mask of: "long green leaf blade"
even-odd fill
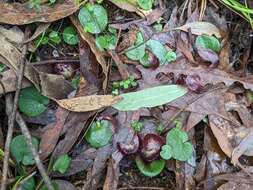
[[[158,86],[135,92],[127,93],[120,95],[123,99],[123,100],[119,102],[112,106],[113,107],[121,111],[123,111],[138,110],[139,108],[148,107],[146,108],[158,106],[172,101],[182,96],[187,93],[187,89],[177,85],[166,85],[164,86]]]

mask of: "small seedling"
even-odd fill
[[[134,80],[136,79],[132,76],[131,75],[128,79],[120,81],[114,81],[112,86],[113,90],[112,88],[112,94],[115,95],[119,95],[120,90],[124,90],[122,89],[126,90],[137,86],[139,84]]]
[[[69,167],[71,159],[67,154],[63,154],[65,155],[61,155],[55,162],[53,166],[53,171],[57,171],[61,173],[62,174],[64,174],[67,170]]]
[[[132,121],[131,124],[132,129],[133,128],[135,132],[140,132],[142,129],[143,128],[143,124],[141,122],[137,121]]]

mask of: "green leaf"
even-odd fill
[[[207,35],[201,35],[196,38],[196,42],[195,43],[196,47],[202,47],[200,48],[210,49],[216,52],[219,52],[221,48],[220,42],[219,41],[216,37]]]
[[[0,63],[0,72],[3,72],[6,67],[5,65]]]
[[[57,171],[61,173],[62,174],[64,174],[67,170],[70,164],[71,159],[66,153],[65,155],[61,155],[55,162],[53,166],[53,171]]]
[[[111,127],[112,127],[109,121],[105,120],[100,120],[102,121],[97,121],[93,123],[92,124],[88,130],[85,136],[85,138],[89,143],[92,147],[97,148],[103,147],[104,146],[108,144],[111,139],[113,134],[112,131]]]
[[[10,149],[11,153],[18,163],[22,162],[23,165],[33,165],[35,162],[32,154],[27,144],[24,136],[23,135],[19,135],[12,139],[10,146]],[[39,142],[36,138],[32,137],[32,143],[35,148],[38,149],[39,143]]]
[[[145,10],[150,10],[152,8],[153,0],[137,0],[137,2],[140,7]]]
[[[71,85],[76,89],[79,87],[80,81],[80,75],[78,75],[74,77],[71,81]]]
[[[52,4],[56,3],[56,0],[50,0],[50,4]]]
[[[77,33],[75,28],[71,26],[69,26],[65,28],[63,32],[63,38],[64,42],[70,45],[74,45],[78,44],[79,41]]]
[[[146,165],[138,155],[135,160],[137,166],[141,173],[145,175],[145,176],[152,177],[159,175],[161,173],[165,166],[165,160],[162,159],[153,161],[151,163],[147,164]]]
[[[149,48],[154,55],[158,58],[160,64],[162,65],[168,62],[174,61],[176,59],[176,55],[175,52],[169,51],[169,53],[166,49],[159,41],[155,40],[149,40],[147,43],[148,48]]]
[[[139,110],[137,109],[142,108],[146,107],[146,108],[158,106],[165,104],[174,100],[182,96],[187,93],[187,89],[182,87],[178,85],[166,85],[162,86],[159,86],[145,89],[140,91],[122,94],[120,96],[124,99],[112,106],[115,108],[121,111]]]
[[[96,44],[98,48],[102,51],[115,49],[117,39],[116,36],[112,35],[103,35],[96,38]]]
[[[78,17],[81,24],[84,28],[85,31],[95,34],[100,33],[105,29],[108,23],[108,17],[107,12],[102,5],[94,4],[87,3],[80,11]]]
[[[175,61],[177,57],[176,53],[172,51],[168,51],[165,56],[166,62],[170,62]]]
[[[141,32],[138,32],[136,35],[136,40],[134,45],[129,48],[128,49],[126,53],[126,56],[130,59],[135,60],[139,60],[145,55],[145,51],[146,45],[145,45],[143,36]]]
[[[189,159],[191,156],[193,152],[193,146],[188,142],[188,137],[187,133],[181,130],[180,128],[176,127],[169,131],[166,137],[166,144],[172,147],[172,156],[173,158],[181,161],[185,161]]]
[[[39,115],[44,112],[47,108],[47,106],[49,103],[49,99],[46,97],[40,94],[35,87],[27,87],[29,88],[22,89],[20,95],[19,101],[18,103],[20,111],[30,117],[34,117]]]
[[[36,186],[35,178],[33,177],[30,178],[23,183],[21,189],[22,190],[34,190]]]
[[[171,146],[166,144],[167,145],[163,145],[161,150],[160,155],[163,159],[168,160],[172,157],[172,150]]]
[[[49,33],[49,40],[54,43],[57,44],[59,44],[61,41],[61,39],[58,32],[57,31],[53,31]]]
[[[52,183],[54,190],[60,190],[59,187],[59,186],[55,180],[53,180]],[[40,189],[41,190],[48,190],[47,186],[44,184],[43,185]]]

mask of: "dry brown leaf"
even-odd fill
[[[16,86],[17,78],[16,73],[12,70],[10,69],[2,73],[1,74],[1,78],[2,76],[1,81],[2,85],[0,85],[0,94],[12,92],[16,90]],[[22,88],[28,87],[32,85],[28,80],[24,79],[22,82]],[[4,88],[3,90],[2,86],[3,84]]]
[[[62,3],[58,3],[54,6],[42,5],[41,6],[39,10],[35,9],[30,9],[27,4],[13,3],[8,3],[0,2],[0,23],[3,23],[15,25],[22,25],[31,23],[36,22],[52,22],[68,16],[72,14],[78,10],[80,6],[76,4],[75,1],[71,0],[66,0]]]
[[[47,127],[48,129],[42,134],[40,144],[40,157],[42,160],[46,159],[48,155],[52,152],[56,145],[61,133],[66,119],[67,119],[67,115],[69,114],[69,111],[66,110],[59,107],[56,113],[56,123],[52,123],[47,125]]]
[[[24,43],[26,43],[32,41],[37,38],[40,34],[47,30],[47,27],[48,29],[51,23],[41,23],[36,29],[32,36],[27,40],[24,41]]]
[[[135,12],[140,16],[144,18],[150,13],[150,11],[146,11],[139,8],[138,9],[138,4],[137,6],[136,2],[129,0],[111,0],[109,1],[115,4],[115,5],[124,10],[131,12]]]
[[[41,72],[35,68],[36,67],[30,64],[27,64],[24,73],[25,77],[33,83],[37,89],[41,90],[41,93],[46,96],[53,99],[61,99],[66,98],[68,94],[74,90],[70,83],[66,80],[65,80],[63,76],[59,75],[49,74],[42,72]],[[16,71],[19,69],[19,65],[22,58],[20,57],[22,56],[20,51],[16,44],[15,45],[10,42],[7,38],[6,36],[8,36],[8,38],[12,39],[12,36],[15,36],[15,39],[18,39],[17,35],[21,35],[20,36],[21,39],[23,35],[23,33],[18,30],[8,30],[10,31],[5,31],[4,36],[1,32],[0,35],[0,60],[6,65],[10,68]]]
[[[68,110],[75,112],[83,112],[97,110],[106,107],[110,106],[118,102],[121,98],[110,95],[92,95],[90,96],[85,96],[68,99],[64,99],[56,101],[60,106]]]
[[[96,58],[98,62],[101,66],[105,77],[103,84],[103,89],[105,90],[107,85],[108,79],[109,66],[108,65],[105,60],[104,55],[97,47],[95,43],[95,40],[93,36],[85,32],[84,32],[83,28],[80,24],[76,17],[72,15],[73,16],[70,16],[71,21],[77,29],[78,32],[83,40],[87,42],[91,50],[96,57]]]
[[[252,156],[253,156],[253,131],[251,131],[240,143],[233,151],[232,154],[232,156],[231,160],[234,165],[238,165],[239,163],[239,157],[243,155]]]
[[[208,35],[214,35],[218,38],[221,38],[220,30],[214,25],[208,22],[191,22],[179,27],[174,28],[173,30],[181,30],[187,32],[190,30],[192,34],[199,35],[207,34]]]
[[[141,88],[145,86],[145,88],[158,85],[160,84],[160,82],[157,78],[157,74],[160,73],[164,73],[168,75],[172,73],[177,76],[181,74],[188,76],[189,75],[199,75],[201,79],[201,81],[205,84],[215,84],[223,82],[224,83],[228,86],[232,85],[235,81],[239,82],[244,85],[244,88],[253,90],[253,76],[239,77],[233,75],[221,70],[217,69],[213,69],[203,66],[194,67],[187,63],[187,61],[183,58],[172,64],[161,66],[154,70],[148,69],[146,69],[141,66],[137,66],[137,68],[141,71],[142,75],[142,79],[139,83]]]

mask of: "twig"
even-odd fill
[[[19,71],[18,76],[17,86],[14,99],[14,103],[12,108],[10,111],[11,113],[9,118],[8,119],[8,129],[5,146],[5,150],[3,166],[2,182],[1,186],[1,190],[6,190],[6,184],[8,169],[9,165],[8,164],[10,153],[10,145],[13,134],[13,130],[16,116],[18,101],[19,96],[24,72],[26,58],[27,48],[27,44],[25,44],[23,48],[21,58],[20,67]],[[11,95],[6,95],[6,98],[10,96]]]
[[[49,64],[64,63],[78,63],[80,62],[79,59],[75,59],[71,58],[73,59],[56,59],[46,60],[35,62],[29,63],[32,65],[36,65],[34,66],[39,65]]]
[[[39,157],[39,155],[37,151],[34,147],[32,143],[32,138],[28,129],[25,122],[22,117],[17,110],[16,115],[16,120],[18,124],[20,127],[21,131],[25,138],[29,148],[31,151],[35,161],[37,167],[46,185],[49,190],[54,190],[53,186],[50,180],[42,163]],[[7,96],[6,99],[6,103],[8,106],[9,107],[5,109],[11,110],[10,109],[10,108],[13,102],[11,96]]]

